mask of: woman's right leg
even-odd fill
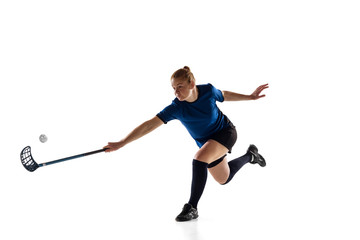
[[[218,183],[222,184],[226,184],[231,181],[231,180],[236,173],[247,163],[251,161],[252,157],[250,153],[246,153],[245,155],[233,160],[229,162],[228,163],[225,157],[220,163],[219,162],[216,166],[209,168],[209,171],[213,177]]]
[[[221,184],[225,184],[225,183],[228,179],[230,174],[230,170],[226,157],[223,160],[215,166],[213,167],[209,167],[208,169],[210,173],[217,182]]]
[[[219,162],[216,166],[209,168],[209,171],[215,180],[222,185],[227,183],[230,182],[234,175],[247,163],[251,161],[252,157],[251,153],[246,153],[246,154],[229,162],[228,163],[225,157],[220,163]]]
[[[246,154],[229,162],[228,163],[225,157],[221,162],[221,158],[215,161],[211,164],[209,164],[209,171],[216,181],[220,183],[221,184],[226,184],[231,181],[234,176],[245,164],[250,162],[250,163],[254,164],[256,163],[263,167],[267,166],[266,165],[265,159],[258,153],[258,150],[255,145],[250,145],[250,146]],[[216,165],[212,167],[211,166],[211,165]]]

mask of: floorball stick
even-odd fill
[[[22,165],[29,171],[32,172],[36,170],[37,168],[42,167],[53,164],[70,160],[98,153],[103,152],[107,149],[106,148],[93,151],[72,156],[60,159],[47,162],[41,163],[40,164],[36,163],[31,154],[31,147],[27,145],[21,152],[20,156]]]

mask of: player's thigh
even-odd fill
[[[210,139],[201,147],[195,155],[194,158],[195,159],[199,161],[205,162],[209,164],[214,161],[220,158],[226,154],[229,150],[224,146],[218,142],[214,140]]]

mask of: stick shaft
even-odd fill
[[[83,157],[94,154],[102,152],[103,152],[107,149],[101,149],[97,150],[89,152],[76,155],[60,159],[51,161],[38,164],[40,168],[41,167],[49,165],[58,163],[78,158]]]

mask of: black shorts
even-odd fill
[[[218,142],[224,146],[230,151],[227,152],[231,153],[232,148],[236,142],[237,138],[237,132],[235,126],[229,120],[229,126],[225,128],[210,136],[209,138]]]

